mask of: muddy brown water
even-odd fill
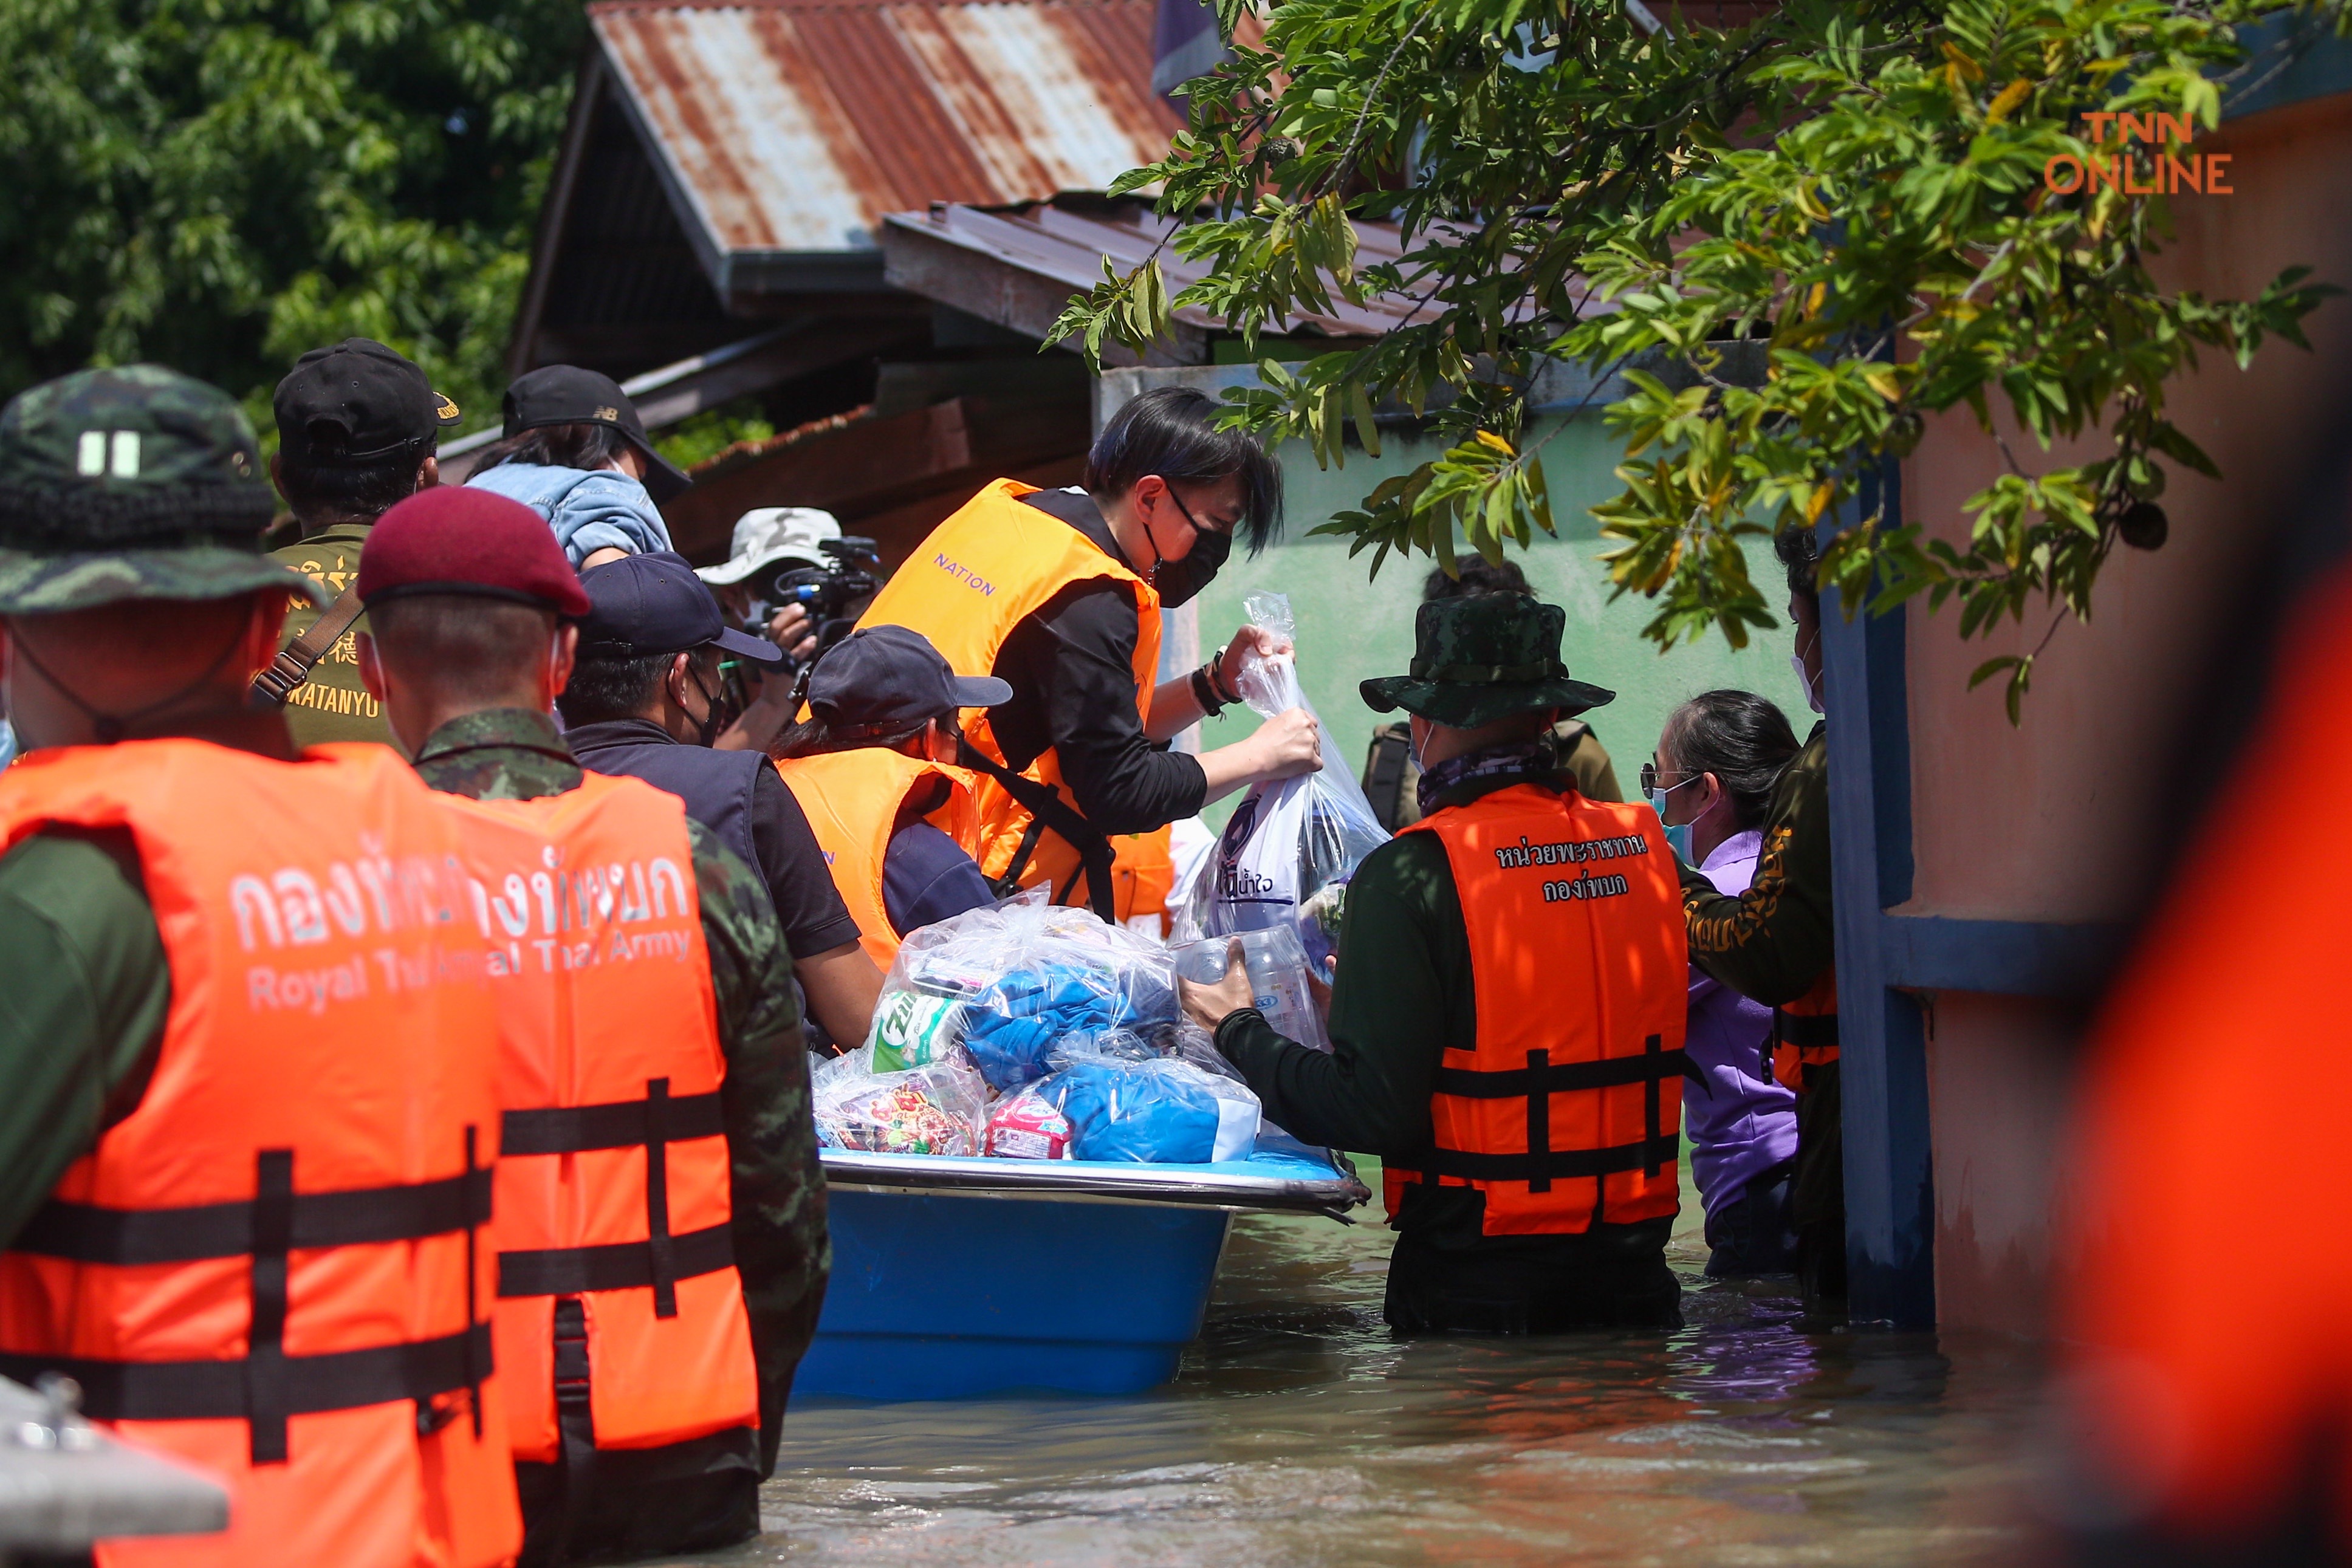
[[[1398,1342],[1380,1320],[1389,1233],[1378,1224],[1260,1216],[1237,1219],[1204,1329],[1172,1385],[1133,1398],[1023,1397],[925,1404],[795,1403],[775,1479],[763,1490],[764,1537],[693,1563],[970,1565],[1135,1563],[1286,1568],[1286,1564],[2005,1564],[2042,1555],[2019,1520],[2037,1369],[2028,1348],[2004,1339],[1804,1333],[1785,1283],[1708,1284],[1691,1212],[1669,1257],[1684,1276],[1685,1328],[1672,1334]]]

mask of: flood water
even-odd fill
[[[1367,1565],[1442,1563],[2006,1564],[2039,1556],[2020,1521],[2023,1432],[2032,1415],[2035,1370],[2028,1349],[2004,1339],[1801,1333],[1790,1286],[1706,1283],[1692,1200],[1670,1259],[1684,1275],[1685,1329],[1673,1334],[1566,1336],[1533,1342],[1392,1340],[1379,1315],[1390,1233],[1379,1224],[1261,1216],[1238,1218],[1203,1333],[1171,1385],[1129,1398],[1032,1397],[912,1405],[796,1401],[776,1477],[764,1490],[765,1537],[699,1563]]]

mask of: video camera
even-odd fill
[[[849,605],[874,594],[879,587],[882,566],[875,539],[855,536],[819,541],[818,549],[833,559],[829,567],[794,569],[777,575],[771,612],[794,602],[805,606],[812,622],[822,627],[843,617]]]
[[[884,573],[877,544],[871,538],[845,536],[818,542],[817,548],[831,559],[826,567],[793,566],[761,574],[751,582],[751,595],[746,616],[747,628],[762,635],[777,612],[791,604],[803,605],[818,638],[817,654],[838,643],[853,627],[849,608],[877,591]]]

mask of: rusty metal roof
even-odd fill
[[[1125,274],[1157,250],[1171,295],[1207,275],[1208,266],[1160,247],[1174,225],[1141,202],[1069,193],[1055,201],[1021,204],[992,211],[950,203],[889,215],[882,237],[888,282],[1031,336],[1043,337],[1069,298],[1101,282],[1103,261]],[[1402,296],[1372,296],[1358,306],[1333,294],[1332,312],[1297,315],[1269,330],[1288,335],[1352,338],[1381,336],[1401,326],[1421,308]],[[1169,342],[1148,357],[1150,362],[1196,363],[1208,360],[1210,334],[1224,330],[1224,321],[1197,306],[1178,307]],[[1357,221],[1359,266],[1394,262],[1400,256],[1400,231],[1393,223]],[[1106,345],[1105,363],[1136,363],[1124,350]],[[1571,280],[1571,290],[1590,300],[1580,280]]]
[[[600,0],[589,12],[604,57],[658,159],[677,201],[698,222],[698,247],[723,274],[727,257],[873,250],[876,227],[886,214],[938,201],[1004,204],[1106,185],[1121,172],[1161,157],[1180,120],[1150,89],[1154,0]]]

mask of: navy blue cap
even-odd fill
[[[906,734],[930,719],[950,717],[962,709],[994,706],[1011,699],[1013,687],[992,676],[960,677],[926,637],[908,627],[886,624],[860,629],[824,653],[809,673],[806,703],[835,738]]]
[[[709,645],[768,667],[781,666],[786,655],[772,643],[727,627],[715,597],[684,558],[669,551],[631,555],[591,569],[580,576],[592,605],[580,625],[580,653],[583,657],[626,658],[674,653]]]

